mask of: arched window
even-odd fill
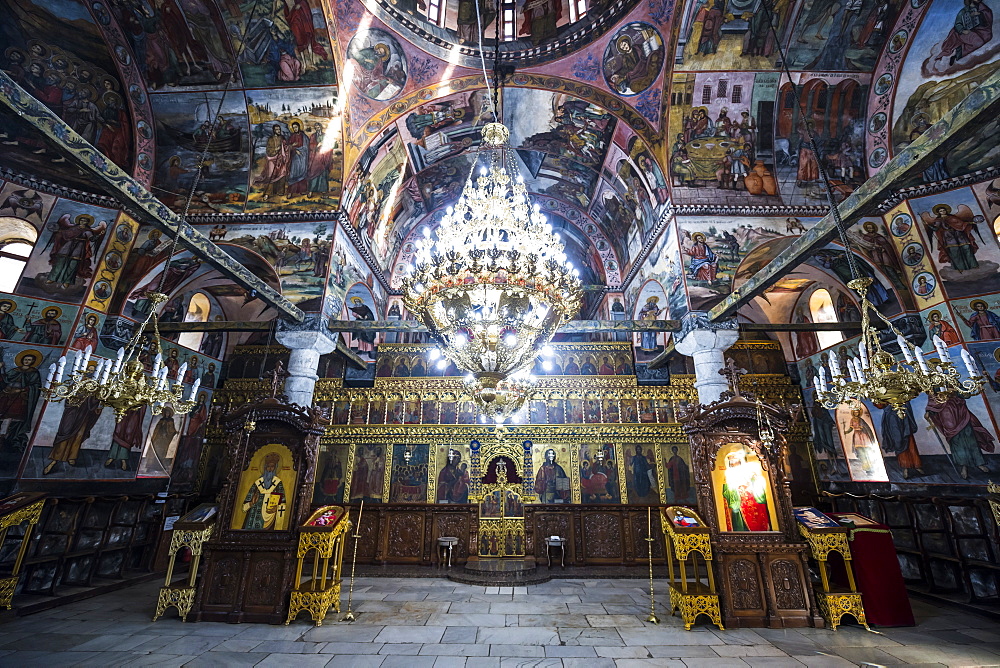
[[[826,289],[821,288],[814,291],[809,298],[809,309],[812,321],[816,323],[835,323],[839,322],[834,304],[831,295]],[[817,331],[817,339],[821,349],[827,348],[843,341],[843,333],[838,331]]]
[[[183,322],[207,322],[211,309],[211,305],[207,296],[203,293],[197,292],[191,298],[184,316]],[[205,333],[203,332],[183,332],[178,339],[178,345],[184,346],[193,350],[198,351]]]
[[[7,217],[0,217],[0,292],[12,292],[20,279],[37,238],[37,231],[33,225],[19,218]]]

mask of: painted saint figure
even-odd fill
[[[1000,339],[1000,316],[988,309],[987,303],[983,300],[975,300],[970,303],[973,313],[968,319],[959,312],[959,317],[970,329],[972,340],[976,341]]]
[[[453,449],[449,449],[447,456],[447,464],[439,471],[438,480],[437,499],[438,503],[444,503],[463,504],[468,503],[469,483],[470,479],[467,467],[461,461],[461,454]]]
[[[728,508],[726,515],[726,531],[771,531],[767,483],[760,466],[759,462],[747,463],[745,450],[741,449],[727,454],[722,496]]]
[[[949,66],[953,66],[957,61],[973,53],[992,40],[993,36],[993,13],[989,6],[981,0],[964,0],[964,5],[956,17],[954,25],[941,45],[940,54],[934,59],[938,61],[949,58]]]
[[[275,196],[284,197],[286,194],[291,157],[288,141],[282,133],[280,125],[274,124],[272,134],[268,139],[265,148],[264,167],[260,175],[255,181],[255,185],[264,186],[264,201],[270,201]]]
[[[0,339],[4,339],[11,340],[19,329],[17,325],[14,316],[10,314],[16,310],[16,303],[8,299],[0,300]]]
[[[978,231],[978,219],[967,205],[960,205],[956,214],[952,214],[952,207],[946,204],[939,204],[933,207],[933,217],[927,212],[922,212],[921,215],[929,235],[937,243],[938,253],[938,261],[943,264],[950,263],[952,268],[960,272],[978,268],[979,264],[975,253],[980,249],[973,234]]]
[[[710,247],[704,234],[699,232],[692,234],[692,246],[683,252],[691,258],[689,266],[689,278],[696,280],[702,280],[710,283],[715,281],[718,268],[718,257]]]
[[[974,467],[986,474],[990,471],[983,456],[984,452],[993,453],[995,449],[994,436],[969,409],[966,400],[956,395],[950,395],[946,401],[940,402],[930,397],[925,412],[925,418],[931,428],[936,429],[947,443],[951,451],[951,460],[963,479],[969,478],[969,468]]]
[[[851,411],[851,419],[844,427],[844,437],[850,435],[850,445],[854,454],[858,457],[863,470],[867,475],[876,472],[876,460],[878,445],[877,438],[862,415],[862,410],[854,407]]]
[[[73,285],[78,278],[88,279],[93,276],[92,262],[95,248],[103,237],[107,227],[107,222],[103,221],[95,225],[95,217],[83,213],[72,220],[70,214],[63,214],[56,223],[54,233],[50,242],[52,246],[49,257],[50,270],[44,277],[45,283],[58,285],[65,289]]]
[[[570,490],[569,479],[563,467],[556,462],[556,453],[554,449],[550,448],[545,451],[545,461],[539,468],[535,480],[535,490],[541,503],[568,503]]]
[[[241,528],[251,530],[278,530],[278,521],[284,518],[287,502],[285,488],[283,482],[277,474],[281,456],[273,452],[264,457],[264,470],[261,476],[254,482],[243,501],[242,508],[246,514]]]
[[[916,470],[918,474],[923,475],[922,462],[917,446],[915,436],[918,430],[910,402],[906,402],[905,407],[906,413],[905,417],[899,417],[895,410],[885,404],[875,403],[876,408],[882,409],[881,429],[884,447],[886,451],[895,453],[897,457],[897,464],[900,468],[904,479],[908,479],[910,475],[910,470]]]
[[[633,490],[638,497],[644,497],[655,491],[656,488],[655,471],[652,464],[642,450],[642,445],[637,445],[635,449],[635,454],[631,457],[632,479]]]
[[[128,465],[131,449],[141,447],[143,435],[143,421],[145,413],[145,408],[138,408],[130,411],[126,414],[123,420],[116,425],[112,438],[112,443],[108,451],[104,466],[108,468],[118,467],[124,471],[128,470]]]
[[[931,337],[938,336],[948,346],[956,345],[960,342],[958,334],[954,327],[948,321],[943,319],[940,311],[934,310],[929,313],[927,318],[928,326],[928,331]],[[854,320],[861,320],[859,318]]]
[[[37,368],[43,359],[37,350],[24,350],[15,357],[15,368],[0,373],[0,423],[7,421],[6,431],[0,441],[0,451],[22,451],[27,445],[31,430],[31,422],[40,398],[42,381]]]
[[[687,500],[690,492],[690,473],[689,466],[679,454],[679,446],[671,446],[672,455],[665,465],[668,485],[673,495],[672,501],[679,502]]]
[[[42,318],[34,321],[25,323],[26,334],[23,339],[24,342],[29,343],[52,345],[58,345],[62,338],[62,328],[58,318],[61,314],[61,310],[55,306],[44,309]]]
[[[53,443],[52,448],[48,456],[49,462],[43,470],[44,475],[51,474],[59,462],[65,462],[70,466],[76,466],[78,456],[82,445],[89,437],[94,426],[100,417],[103,407],[96,397],[90,396],[77,406],[67,404],[61,417]]]
[[[97,329],[98,319],[97,315],[91,313],[86,316],[83,323],[79,325],[74,334],[74,338],[71,347],[78,350],[84,350],[89,346],[92,351],[97,349],[98,339],[98,333]]]

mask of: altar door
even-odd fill
[[[490,491],[484,495],[479,507],[479,530],[478,534],[479,556],[489,558],[516,557],[525,557],[525,530],[523,505],[519,491],[520,485],[512,485]]]

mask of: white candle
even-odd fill
[[[177,381],[182,382],[186,373],[188,366],[187,361],[179,367],[176,378]]]
[[[919,368],[922,373],[927,374],[928,372],[928,368],[925,361],[923,357],[922,350],[918,347],[914,347],[913,352],[916,361]]]
[[[194,399],[200,387],[201,381],[200,377],[195,381],[191,389],[191,393],[189,399]]]
[[[104,361],[105,362],[101,379],[101,384],[106,384],[108,381],[112,371],[113,367],[113,362],[109,359]]]
[[[865,369],[869,368],[869,360],[867,351],[864,339],[862,339],[859,344],[858,348],[861,366],[861,368]]]
[[[125,351],[124,347],[119,347],[117,357],[114,368],[114,372],[117,373],[120,371],[124,360]]]
[[[57,364],[55,363],[51,363],[48,368],[49,369],[47,377],[44,385],[45,389],[49,389],[56,374]]]
[[[951,359],[947,349],[947,346],[939,336],[935,335],[933,338],[933,343],[938,353],[941,362],[946,363],[951,361]]]
[[[831,372],[834,379],[842,376],[843,374],[840,367],[839,360],[834,352],[829,359]]]
[[[88,345],[85,350],[82,364],[82,368],[85,373],[87,370],[92,353],[92,346]]]
[[[815,375],[813,380],[815,388],[820,392],[824,392],[823,385],[820,375]]]
[[[914,361],[912,354],[911,354],[909,345],[900,333],[896,338],[905,360],[909,363],[913,365]]]
[[[73,360],[71,370],[71,374],[74,374],[78,371],[82,357],[79,350],[72,350]]]
[[[854,364],[852,359],[848,358],[846,363],[847,367],[848,374],[851,382],[857,382],[858,380]]]
[[[162,353],[158,353],[154,359],[154,363],[152,373],[153,377],[158,377],[161,369],[163,360]]]
[[[59,358],[56,376],[56,382],[62,382],[63,377],[66,364],[66,356],[64,355]]]
[[[971,378],[976,378],[981,375],[975,360],[968,350],[963,347],[961,350],[961,356],[968,372]]]

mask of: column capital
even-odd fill
[[[300,323],[291,323],[284,319],[278,319],[276,331],[276,340],[290,350],[311,349],[322,355],[332,352],[336,349],[338,334],[328,330],[322,317],[318,314],[308,314],[305,320]]]
[[[706,311],[690,311],[681,318],[681,330],[674,335],[675,349],[682,354],[692,356],[699,352],[709,350],[726,350],[735,343],[739,337],[738,324],[735,319],[713,322]]]

